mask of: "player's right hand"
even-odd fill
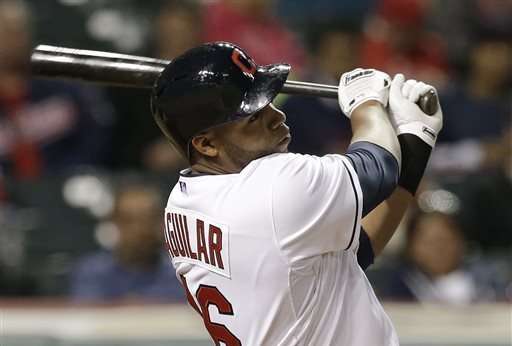
[[[391,83],[389,98],[390,119],[395,129],[397,135],[408,133],[418,137],[433,148],[443,124],[443,116],[439,101],[437,107],[437,112],[430,116],[424,113],[417,104],[418,100],[432,90],[436,89],[432,86],[412,79],[405,81],[405,77],[401,74],[397,74]]]
[[[338,101],[343,112],[349,119],[353,111],[356,108],[364,102],[370,100],[376,100],[381,103],[384,107],[387,107],[389,95],[390,77],[386,73],[373,69],[366,69],[358,68],[354,70],[343,74],[341,77],[338,90]]]

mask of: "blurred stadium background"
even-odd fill
[[[512,4],[509,0],[449,0],[270,1],[58,0],[0,0],[0,175],[1,345],[73,346],[92,345],[210,345],[200,319],[179,294],[155,297],[134,293],[113,299],[80,300],[70,290],[77,261],[88,253],[117,249],[120,231],[111,225],[116,203],[116,189],[127,184],[143,182],[157,188],[165,199],[185,164],[161,137],[149,111],[149,91],[75,84],[35,79],[29,73],[28,61],[31,49],[39,44],[108,51],[170,59],[185,50],[204,41],[227,40],[243,46],[260,65],[281,61],[292,62],[293,79],[337,85],[336,76],[357,66],[375,67],[392,74],[402,71],[409,78],[421,79],[438,87],[446,123],[414,205],[382,257],[378,259],[367,275],[395,324],[403,345],[511,345],[512,257],[512,171],[510,125],[512,102],[511,46]],[[393,280],[410,267],[408,222],[416,212],[446,214],[458,222],[463,249],[449,280],[443,280],[446,291],[416,296],[402,295]],[[318,155],[345,150],[350,130],[335,101],[282,96],[275,102],[286,111],[294,137],[292,150]],[[440,288],[440,279],[432,287]]]

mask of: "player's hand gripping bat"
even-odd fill
[[[79,81],[112,86],[119,86],[141,88],[151,88],[156,80],[159,74],[171,61],[166,60],[107,52],[65,48],[46,45],[39,45],[34,50],[31,56],[31,64],[32,72],[35,76],[55,79]],[[281,93],[337,99],[338,86],[287,80],[282,89]],[[433,90],[419,100],[419,106],[425,113],[431,115],[437,111],[437,95]]]

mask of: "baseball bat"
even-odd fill
[[[171,61],[146,57],[98,51],[68,48],[46,45],[38,45],[31,54],[31,71],[34,76],[39,77],[64,80],[85,82],[110,86],[116,86],[142,88],[151,88],[161,72]],[[280,92],[288,94],[337,99],[338,86],[287,80]],[[433,90],[419,100],[419,105],[426,114],[433,115],[437,110],[437,96]]]

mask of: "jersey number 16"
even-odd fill
[[[220,314],[227,315],[234,315],[232,305],[222,294],[216,287],[201,284],[198,288],[195,295],[199,304],[199,308],[196,303],[188,287],[185,277],[181,275],[181,279],[185,289],[188,302],[202,317],[206,328],[215,344],[215,345],[220,346],[220,342],[222,342],[228,346],[237,346],[241,345],[240,340],[229,331],[225,325],[212,322],[210,318],[209,310],[209,306],[212,305],[216,306]]]

